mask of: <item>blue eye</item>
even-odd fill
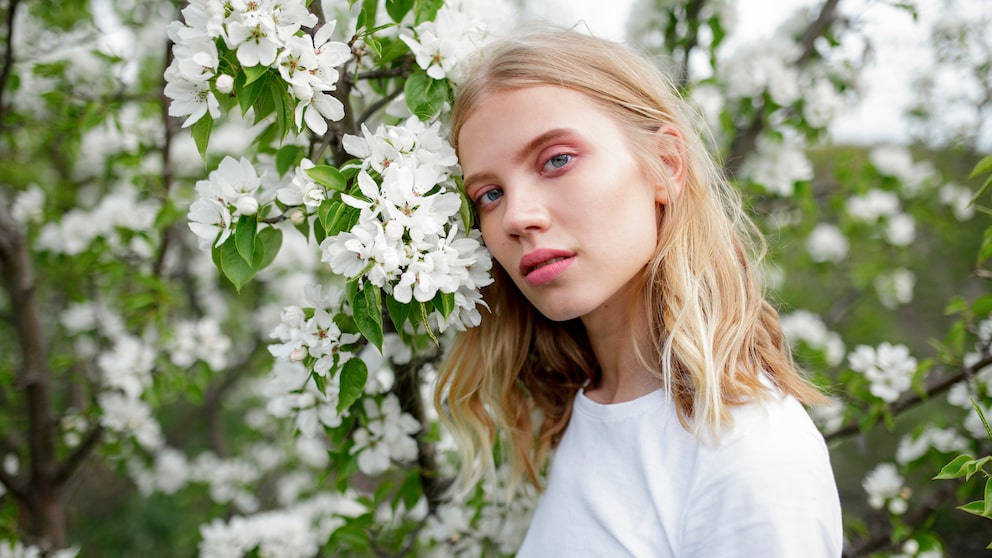
[[[482,208],[490,204],[495,202],[502,197],[503,193],[502,189],[494,187],[484,191],[475,198],[474,202],[477,207]]]
[[[558,154],[548,159],[544,166],[545,171],[549,170],[553,170],[560,169],[564,167],[568,164],[572,157],[571,155],[567,154]]]

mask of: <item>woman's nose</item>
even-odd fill
[[[540,194],[528,188],[515,188],[506,193],[504,197],[504,209],[502,220],[504,231],[512,237],[518,237],[535,232],[546,230],[550,224],[550,215],[547,205]]]

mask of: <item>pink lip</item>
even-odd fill
[[[569,267],[574,260],[574,253],[568,251],[552,249],[537,249],[524,255],[521,259],[519,266],[520,273],[530,286],[539,286],[556,278]]]

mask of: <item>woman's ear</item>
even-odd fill
[[[657,203],[666,204],[680,195],[685,183],[687,172],[686,145],[680,133],[674,126],[665,124],[655,132],[655,143],[658,157],[662,163],[661,167],[667,175],[660,179],[656,185],[655,198]]]

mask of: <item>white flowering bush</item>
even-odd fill
[[[253,556],[510,556],[522,540],[538,492],[528,487],[508,501],[506,471],[465,492],[448,490],[461,464],[432,404],[434,378],[452,337],[486,318],[483,298],[492,265],[460,186],[460,167],[448,139],[447,116],[470,57],[491,40],[516,29],[519,15],[497,3],[466,0],[193,0],[184,4],[69,0],[57,6],[13,1],[0,8],[7,22],[0,75],[0,343],[0,556],[148,555]],[[968,173],[976,157],[947,148],[936,156],[918,145],[832,146],[828,128],[856,100],[862,61],[851,53],[871,50],[848,2],[823,2],[792,15],[772,36],[753,41],[740,32],[735,1],[640,0],[631,17],[629,40],[655,53],[713,130],[712,142],[770,240],[764,276],[796,360],[830,395],[831,404],[810,410],[829,443],[845,509],[846,556],[970,556],[988,543],[969,518],[988,515],[989,434],[982,419],[992,408],[992,303],[987,284],[992,235],[983,231],[983,190]],[[948,30],[962,27],[946,22],[937,27],[941,56],[953,58]]]

